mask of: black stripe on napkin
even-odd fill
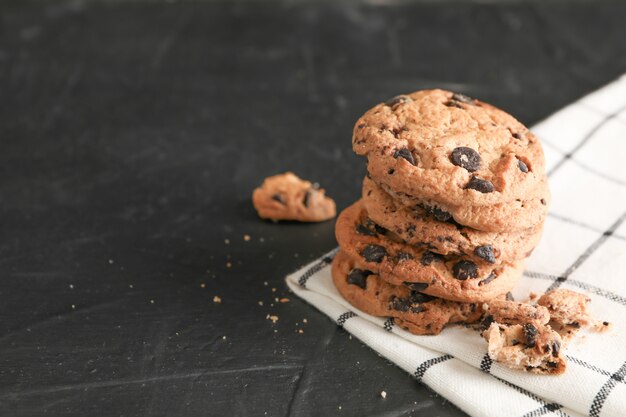
[[[435,365],[446,361],[454,357],[451,355],[448,354],[430,359],[420,364],[417,368],[414,374],[415,378],[420,382],[426,371],[431,367]]]
[[[590,417],[599,417],[603,406],[611,392],[615,386],[619,382],[623,382],[626,375],[626,362],[624,362],[618,371],[617,371],[611,375],[607,382],[603,385],[594,398],[589,413]]]
[[[336,321],[337,325],[343,327],[343,326],[347,320],[353,317],[355,317],[358,315],[351,311],[349,311],[340,315]]]
[[[336,249],[330,252],[317,263],[312,266],[298,279],[298,283],[301,288],[306,288],[306,284],[309,278],[329,264],[330,264],[337,253],[338,249]]]

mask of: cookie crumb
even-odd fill
[[[226,340],[226,336],[225,335],[221,338],[224,340]]]
[[[73,284],[69,284],[69,288],[72,289],[74,288],[74,285]]]
[[[154,304],[155,302],[152,298],[150,301],[151,304]]]
[[[200,286],[200,288],[205,288],[206,286],[206,284],[205,283],[201,283]]]
[[[387,394],[386,391],[382,390],[380,394],[381,398],[386,399]]]
[[[266,317],[266,319],[267,319],[271,320],[274,325],[278,320],[279,319],[278,316],[274,315],[269,315],[269,313]]]
[[[607,321],[603,321],[601,322],[596,322],[594,326],[593,327],[595,331],[600,332],[605,332],[610,330],[613,326],[613,324]]]
[[[215,295],[213,298],[213,302],[216,303],[220,304],[222,300],[220,296]]]
[[[75,309],[76,307],[73,303],[71,306],[72,309]]]
[[[529,294],[529,300],[531,300],[531,301],[535,300],[538,296],[535,292],[531,291]]]
[[[113,264],[115,262],[111,259],[109,259],[108,262],[109,264]]]
[[[265,305],[264,304],[263,301],[258,301],[258,305],[261,306]]]
[[[298,332],[299,334],[303,334],[304,332],[304,330],[303,329],[299,329]]]
[[[268,282],[266,281],[264,281],[263,285],[266,286],[268,286]]]
[[[276,292],[276,288],[272,288],[271,290],[272,292]]]
[[[227,246],[228,245],[230,244],[230,241],[227,237],[225,240],[224,238],[224,242]]]
[[[305,317],[302,321],[304,322],[302,323],[306,323],[304,324],[308,323],[308,321]]]
[[[246,234],[243,235],[243,240],[246,241],[250,241],[251,238],[250,235]]]
[[[231,268],[232,266],[232,264],[229,260],[227,263],[226,261],[226,266],[227,268]]]
[[[280,301],[278,302],[282,303],[286,303],[290,302],[290,299],[285,297],[278,300]]]

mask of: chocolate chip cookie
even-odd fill
[[[294,220],[304,222],[318,222],[328,220],[336,216],[336,209],[335,202],[325,195],[325,190],[319,187],[319,184],[309,182],[301,179],[291,172],[281,174],[266,178],[261,186],[254,190],[252,198],[254,206],[261,218],[275,220]]]
[[[384,183],[397,192],[422,200],[432,200],[451,207],[468,206],[484,206],[520,200],[531,194],[544,175],[544,157],[541,145],[535,136],[524,126],[510,115],[486,103],[444,90],[426,90],[396,97],[369,110],[356,122],[353,132],[353,151],[368,158],[368,171],[378,183]]]
[[[374,223],[369,217],[361,202],[358,201],[339,215],[336,225],[336,237],[342,250],[352,258],[357,259],[367,269],[379,274],[382,279],[394,285],[404,285],[427,294],[445,299],[464,302],[473,301],[478,302],[495,298],[509,292],[521,275],[523,263],[519,261],[502,263],[496,266],[488,262],[475,262],[459,254],[440,255],[427,249],[408,245],[394,233]]]
[[[419,335],[438,335],[447,323],[475,323],[481,318],[481,310],[476,303],[460,303],[437,298],[412,290],[405,286],[394,286],[387,283],[370,270],[359,268],[351,258],[344,252],[340,251],[333,260],[332,269],[332,276],[334,284],[341,295],[351,304],[360,310],[368,314],[381,317],[394,317],[395,323],[409,332]]]
[[[498,264],[505,260],[519,260],[528,257],[540,240],[543,224],[541,223],[531,228],[516,232],[506,233],[485,232],[461,225],[456,222],[450,213],[435,206],[421,205],[416,205],[409,207],[402,205],[379,187],[370,179],[366,177],[363,182],[362,195],[362,202],[368,214],[369,218],[377,224],[393,232],[408,244],[419,247],[423,247],[443,255],[452,254],[461,254],[477,262],[487,262],[493,264]]]

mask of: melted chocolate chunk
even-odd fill
[[[394,97],[393,97],[385,102],[385,106],[386,105],[390,107],[393,107],[397,105],[406,103],[410,101],[411,101],[410,97],[403,95],[399,95]]]
[[[424,205],[424,210],[436,220],[439,221],[443,222],[447,222],[451,220],[452,219],[452,215],[448,212],[437,207]]]
[[[554,368],[558,367],[558,363],[549,361],[548,360],[547,365],[550,368]]]
[[[376,236],[376,232],[373,231],[368,228],[364,225],[362,224],[358,224],[356,227],[356,232],[359,234],[369,236]]]
[[[496,258],[494,249],[492,245],[485,245],[477,247],[476,247],[474,251],[474,254],[487,262],[493,264],[496,262]]]
[[[413,259],[415,257],[409,253],[403,252],[399,252],[396,256],[396,260],[397,262],[401,262],[407,260]]]
[[[382,235],[386,235],[388,231],[387,229],[374,223],[374,228],[376,232]]]
[[[580,323],[576,322],[571,322],[573,323],[569,323],[568,325],[575,328],[579,328],[581,327]]]
[[[552,354],[554,357],[558,357],[561,345],[560,344],[558,341],[554,341],[552,345]]]
[[[391,168],[388,170],[388,174],[391,175],[393,175],[395,173],[395,169]]]
[[[363,249],[360,254],[365,260],[369,262],[380,263],[383,259],[388,254],[385,248],[379,245],[370,244]]]
[[[521,172],[525,173],[529,172],[529,168],[528,167],[522,160],[518,160],[518,168],[519,168]]]
[[[432,262],[436,261],[443,260],[443,256],[439,254],[429,251],[425,251],[422,255],[420,262],[422,265],[427,266],[431,264]]]
[[[412,292],[411,290],[410,301],[413,303],[424,303],[429,302],[435,299],[435,297],[413,290]]]
[[[415,166],[417,165],[413,156],[409,149],[405,148],[401,148],[403,149],[396,150],[394,153],[393,157],[397,159],[399,157],[403,158],[413,165]]]
[[[529,348],[535,347],[536,343],[536,339],[538,334],[538,330],[537,329],[534,325],[530,323],[527,323],[523,325],[523,329],[524,335],[526,339],[526,347]]]
[[[494,191],[494,187],[491,182],[477,177],[473,175],[468,183],[465,188],[468,189],[473,189],[478,191],[482,193],[490,193]]]
[[[481,286],[488,284],[492,281],[497,277],[497,275],[496,273],[492,271],[487,277],[479,282],[478,285]]]
[[[456,147],[450,155],[450,161],[455,165],[463,168],[470,172],[474,172],[480,168],[481,162],[480,154],[473,149],[468,147]]]
[[[347,282],[350,284],[355,285],[363,289],[366,289],[366,281],[368,276],[373,274],[373,272],[366,270],[358,269],[356,268],[351,270],[347,278]]]
[[[304,196],[303,201],[303,203],[304,207],[308,207],[309,200],[312,194],[312,191],[308,189]]]
[[[483,330],[484,330],[488,329],[494,321],[494,319],[492,315],[488,315],[481,321],[480,326]]]
[[[286,204],[282,195],[283,194],[277,193],[271,196],[272,200],[279,202],[279,203],[284,205]]]
[[[411,289],[415,291],[422,291],[428,288],[429,284],[425,283],[417,282],[404,282],[403,284]]]
[[[469,278],[478,278],[478,268],[476,264],[470,261],[463,260],[458,262],[453,266],[452,271],[455,278],[461,280],[465,280]]]

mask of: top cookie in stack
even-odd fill
[[[368,158],[368,171],[373,181],[401,204],[408,207],[419,206],[445,212],[442,216],[451,216],[458,224],[487,232],[515,232],[531,228],[541,223],[546,216],[549,193],[544,172],[544,158],[541,144],[531,132],[513,117],[490,105],[463,95],[440,90],[427,90],[398,96],[367,111],[356,123],[353,134],[353,148],[355,152]]]
[[[355,124],[352,149],[368,159],[368,174],[363,183],[362,198],[340,214],[336,226],[336,235],[341,251],[334,263],[333,278],[338,290],[348,301],[371,314],[392,316],[410,331],[420,334],[437,334],[448,321],[469,323],[481,319],[481,303],[505,300],[521,275],[524,262],[540,239],[549,200],[542,147],[536,137],[510,115],[492,106],[466,96],[441,90],[427,90],[396,97],[367,111]]]

